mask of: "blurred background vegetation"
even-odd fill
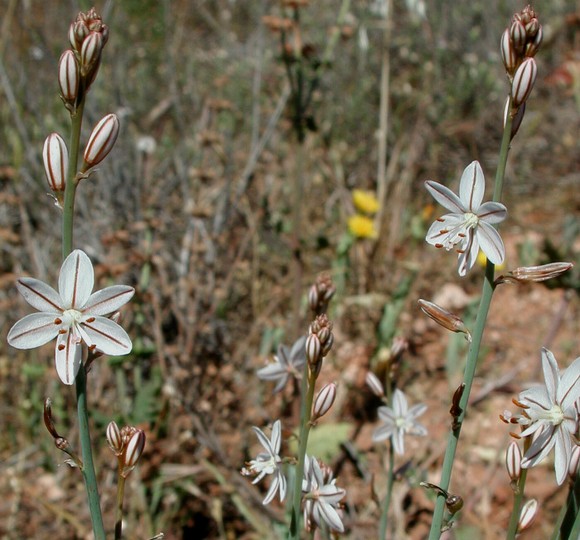
[[[293,130],[287,80],[279,36],[269,30],[262,17],[291,14],[276,0],[125,0],[94,5],[111,31],[100,72],[87,100],[84,136],[105,113],[116,112],[123,127],[114,151],[79,191],[75,241],[94,261],[99,283],[120,282],[135,285],[138,294],[123,315],[135,349],[130,357],[102,360],[89,375],[95,441],[105,517],[112,524],[114,466],[102,435],[109,420],[137,424],[148,430],[147,452],[129,488],[128,538],[146,538],[163,530],[168,538],[269,538],[269,522],[285,518],[281,507],[263,508],[259,491],[238,475],[255,442],[250,425],[262,426],[279,417],[292,430],[297,415],[292,391],[277,397],[254,376],[278,344],[296,339],[289,321],[294,288],[291,266],[292,195],[298,158],[304,180],[300,249],[303,271],[300,285],[304,294],[319,272],[329,272],[340,288],[331,314],[338,331],[333,375],[345,393],[334,419],[356,427],[373,420],[375,404],[363,385],[365,371],[380,365],[396,336],[405,336],[410,351],[400,370],[400,383],[423,397],[433,375],[447,388],[453,378],[445,361],[446,338],[431,328],[416,327],[416,300],[455,280],[455,260],[425,246],[423,236],[435,210],[421,183],[432,178],[455,188],[464,166],[478,158],[491,183],[499,146],[503,105],[508,88],[499,53],[499,37],[521,2],[494,0],[393,0],[392,12],[385,18],[386,1],[354,1],[337,27],[341,0],[318,0],[300,10],[301,36],[311,58],[322,61],[331,36],[340,36],[328,62],[318,62],[307,133],[300,152]],[[74,395],[55,378],[50,346],[33,352],[9,350],[4,341],[9,326],[28,311],[13,287],[16,277],[29,274],[54,284],[60,262],[60,215],[47,193],[41,155],[44,138],[53,130],[68,138],[68,116],[58,97],[56,67],[73,17],[93,4],[74,1],[0,0],[0,391],[1,531],[6,538],[88,538],[89,523],[80,476],[61,464],[63,460],[42,426],[42,401],[50,395],[61,431],[75,441]],[[554,0],[537,6],[546,37],[537,58],[540,73],[521,128],[513,144],[505,190],[510,219],[505,228],[510,267],[561,258],[577,261],[580,165],[580,4],[574,0]],[[353,213],[352,189],[376,190],[381,80],[385,57],[390,65],[386,176],[387,194],[374,240],[350,238],[346,222]],[[373,538],[378,510],[368,496],[368,476],[347,470],[361,485],[347,501],[351,538]],[[543,302],[564,306],[562,352],[578,355],[578,273]],[[420,521],[428,520],[428,499],[413,500],[413,514],[399,525],[399,533],[421,539]],[[432,421],[434,445],[416,460],[437,470],[437,449],[447,430],[443,413]],[[493,539],[503,523],[485,523],[476,509],[466,517],[470,533]],[[502,355],[510,360],[537,350],[518,326],[519,347]],[[371,470],[374,448],[360,448],[364,470]],[[437,336],[439,348],[424,348],[427,330]],[[553,330],[552,318],[539,318],[538,332]],[[478,294],[476,277],[462,283],[468,294]],[[446,409],[445,396],[432,396],[433,405]],[[356,443],[357,429],[339,442]],[[303,305],[301,329],[309,322]]]

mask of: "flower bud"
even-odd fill
[[[76,101],[79,88],[79,67],[75,56],[72,50],[67,50],[60,57],[58,68],[58,81],[62,97],[66,100],[72,102]]]
[[[318,289],[315,283],[310,288],[308,294],[308,300],[309,306],[311,310],[316,311],[320,301]]]
[[[120,126],[118,118],[115,114],[108,114],[100,120],[91,133],[90,137],[84,152],[84,161],[88,168],[92,167],[102,161],[108,154],[114,145],[118,135]]]
[[[123,440],[120,429],[116,423],[113,421],[108,424],[106,431],[106,438],[110,448],[114,454],[118,456],[122,453],[124,445]]]
[[[126,477],[136,465],[143,452],[146,440],[144,430],[136,429],[126,445],[123,458],[123,476]]]
[[[64,140],[56,133],[52,133],[46,138],[43,149],[43,160],[48,183],[51,189],[55,192],[65,191],[66,177],[68,165],[68,151]]]
[[[533,88],[537,74],[537,66],[535,60],[532,58],[527,58],[518,68],[516,71],[513,79],[511,92],[513,101],[513,107],[520,107],[528,98]]]
[[[537,18],[532,18],[525,26],[525,32],[527,35],[528,39],[533,39],[536,35],[539,30],[540,26],[539,22]]]
[[[500,49],[503,62],[506,70],[509,75],[513,74],[517,64],[517,54],[512,42],[509,29],[506,29],[502,35],[500,45]]]
[[[366,383],[376,397],[384,397],[384,389],[382,384],[379,379],[373,372],[369,371],[366,375],[365,380]]]
[[[315,399],[313,409],[313,416],[312,420],[315,421],[325,415],[331,408],[336,398],[336,392],[337,388],[335,383],[329,383],[322,388]]]
[[[568,474],[571,481],[575,481],[577,476],[578,471],[580,464],[580,446],[576,444],[573,447],[571,454],[570,459],[568,470]]]
[[[331,330],[332,329],[327,326],[321,328],[317,334],[320,342],[323,346],[330,338],[331,334]]]
[[[83,43],[89,33],[89,30],[85,22],[78,19],[70,25],[69,30],[69,41],[73,49],[80,53]]]
[[[322,348],[321,352],[323,357],[327,356],[331,349],[334,342],[334,335],[330,332],[329,335],[322,345]]]
[[[528,40],[526,47],[525,54],[526,57],[533,57],[538,51],[541,45],[543,38],[543,30],[541,25],[540,25],[537,32],[532,40]]]
[[[453,332],[466,334],[467,339],[471,342],[471,336],[469,331],[461,319],[452,313],[433,303],[422,299],[419,299],[418,303],[422,311],[428,316],[440,325]]]
[[[90,32],[87,38],[83,41],[81,51],[81,73],[84,77],[93,72],[94,67],[98,64],[103,46],[103,39],[101,34],[97,32]]]
[[[522,283],[529,282],[539,282],[558,277],[573,267],[573,263],[567,262],[555,262],[537,266],[523,267],[519,267],[510,272],[505,276],[500,276],[495,283],[518,282]]]
[[[517,532],[520,533],[529,527],[532,523],[535,517],[537,512],[538,506],[537,500],[531,499],[530,501],[526,502],[523,506],[521,510],[519,519],[518,523]]]
[[[511,25],[509,30],[509,34],[514,49],[519,56],[523,54],[526,42],[526,29],[523,24],[519,21],[514,21]]]
[[[314,364],[318,363],[320,359],[322,346],[316,334],[311,334],[307,337],[305,347],[306,353],[306,357],[309,364]]]
[[[521,451],[518,445],[514,440],[509,445],[506,454],[506,468],[512,482],[516,482],[519,480],[521,473],[521,466],[522,456]]]

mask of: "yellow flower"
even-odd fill
[[[368,217],[359,215],[352,215],[348,220],[348,228],[350,232],[354,237],[359,238],[377,238],[378,235],[375,229],[374,223],[372,219]]]
[[[477,264],[483,268],[485,269],[487,263],[487,259],[484,253],[480,250],[477,257]],[[506,267],[505,259],[501,264],[497,265],[495,265],[495,269],[498,270],[504,270]]]
[[[379,207],[379,203],[374,193],[370,191],[366,191],[355,189],[352,193],[353,201],[355,208],[359,211],[368,214],[374,214],[378,211]]]

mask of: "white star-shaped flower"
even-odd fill
[[[404,435],[409,434],[423,436],[427,436],[427,430],[423,425],[416,421],[416,418],[420,416],[426,411],[427,407],[425,404],[418,404],[409,408],[406,396],[401,390],[395,389],[392,401],[392,407],[382,406],[378,408],[378,415],[383,424],[374,430],[372,438],[374,442],[379,442],[391,438],[395,452],[400,455],[404,454]]]
[[[278,349],[278,354],[274,356],[274,362],[271,363],[257,371],[257,376],[263,380],[276,381],[276,385],[272,393],[276,393],[282,390],[286,385],[290,375],[300,379],[302,374],[302,370],[306,361],[306,356],[305,345],[306,337],[302,335],[293,345],[291,349],[284,345],[280,345]]]
[[[346,494],[345,490],[334,485],[337,480],[333,478],[331,469],[327,467],[322,468],[316,458],[305,455],[305,461],[304,476],[302,484],[302,488],[304,503],[304,520],[307,530],[311,530],[313,522],[319,527],[324,523],[330,527],[333,531],[344,532],[344,526],[338,510],[340,501]]]
[[[94,273],[91,261],[83,251],[75,250],[66,258],[61,267],[59,277],[58,292],[42,281],[32,278],[22,278],[17,281],[17,288],[27,302],[41,312],[28,315],[16,322],[9,332],[7,338],[9,345],[19,349],[30,349],[43,345],[56,337],[55,361],[57,372],[62,382],[69,385],[73,384],[82,360],[82,351],[81,342],[84,341],[91,350],[96,349],[105,354],[114,355],[124,355],[132,350],[132,342],[126,332],[115,322],[104,316],[117,310],[129,300],[135,292],[132,287],[120,285],[112,286],[93,293]]]
[[[554,356],[548,349],[542,349],[542,365],[545,382],[545,386],[537,386],[520,393],[517,403],[524,408],[523,415],[515,417],[518,423],[525,428],[520,436],[525,437],[530,436],[541,430],[525,454],[521,464],[522,468],[529,468],[534,466],[544,459],[554,447],[555,453],[555,468],[557,484],[561,485],[565,480],[574,444],[573,439],[576,431],[578,414],[576,407],[580,399],[580,356],[561,374]]]
[[[282,470],[282,459],[279,455],[281,444],[281,423],[278,419],[273,425],[270,440],[260,428],[252,427],[265,451],[258,454],[255,460],[251,460],[241,472],[245,476],[256,474],[256,478],[252,482],[254,485],[267,475],[273,475],[273,479],[264,499],[262,504],[267,505],[273,500],[279,490],[279,497],[281,502],[285,499],[287,487],[287,482]]]
[[[428,181],[424,184],[435,200],[452,212],[437,219],[431,226],[426,236],[426,241],[431,245],[448,250],[455,248],[459,255],[458,273],[463,277],[474,264],[480,248],[493,264],[501,264],[505,257],[505,247],[499,234],[492,224],[502,222],[507,217],[507,209],[503,204],[496,202],[486,202],[482,204],[485,187],[485,179],[479,162],[473,161],[464,171],[461,178],[459,192],[459,197],[446,187],[434,181]]]

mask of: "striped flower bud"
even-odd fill
[[[537,500],[531,499],[523,505],[521,510],[519,519],[518,523],[517,532],[520,533],[529,528],[533,521],[536,515],[538,509],[538,505]]]
[[[516,67],[517,63],[517,54],[512,42],[509,29],[506,29],[502,35],[500,45],[500,49],[503,63],[507,73],[512,75]]]
[[[80,53],[83,43],[89,33],[89,30],[85,22],[78,19],[70,25],[69,30],[69,41],[71,45],[74,50]]]
[[[114,145],[118,135],[120,126],[118,118],[115,114],[108,114],[100,120],[91,133],[90,137],[84,152],[84,161],[88,169],[101,162],[108,154]]]
[[[320,342],[316,334],[311,334],[307,337],[305,347],[306,353],[306,357],[309,364],[315,364],[319,362],[321,355],[321,351],[322,347]]]
[[[101,52],[103,47],[103,39],[101,34],[97,32],[90,32],[87,38],[83,41],[81,51],[81,75],[86,76],[92,72],[100,59]]]
[[[518,55],[522,55],[524,51],[527,36],[526,33],[526,29],[522,23],[522,22],[516,20],[512,22],[509,30],[509,34],[513,47],[518,54]]]
[[[417,301],[423,312],[437,323],[450,331],[458,333],[464,333],[469,341],[471,341],[471,334],[461,319],[452,313],[434,303],[421,299]]]
[[[533,88],[537,74],[537,66],[535,60],[532,58],[525,59],[516,71],[513,79],[511,92],[513,101],[513,107],[520,107],[528,98]]]
[[[58,68],[58,81],[62,97],[66,100],[72,102],[76,101],[79,88],[79,68],[77,60],[72,50],[67,50],[60,57]]]
[[[121,432],[116,422],[113,421],[108,424],[106,431],[106,438],[109,446],[113,453],[118,456],[122,454],[124,444]]]
[[[527,35],[528,39],[533,39],[536,35],[540,28],[540,26],[539,22],[537,18],[532,18],[525,26],[525,32]]]
[[[383,385],[377,376],[373,372],[369,371],[366,375],[365,380],[366,383],[376,397],[384,397],[384,390]]]
[[[145,434],[143,430],[136,429],[126,445],[123,458],[123,471],[122,476],[126,478],[128,475],[136,465],[142,454],[145,446]]]
[[[506,454],[506,468],[512,482],[516,482],[519,480],[521,473],[521,466],[522,456],[521,451],[518,445],[515,441],[512,441],[508,447]]]
[[[536,34],[532,40],[528,40],[526,47],[525,54],[526,57],[533,57],[538,51],[540,47],[543,40],[543,30],[541,25],[540,25]]]
[[[333,345],[334,341],[334,337],[333,333],[330,332],[328,336],[323,343],[321,352],[323,357],[327,356],[331,349]]]
[[[315,399],[313,409],[313,416],[312,421],[315,421],[325,415],[330,409],[335,401],[337,388],[335,382],[327,384],[320,390]]]
[[[555,262],[537,266],[523,267],[519,267],[508,273],[507,275],[498,277],[495,283],[518,282],[522,283],[529,282],[541,282],[558,277],[573,267],[573,263],[567,262]]]
[[[66,182],[66,177],[68,165],[68,151],[64,140],[56,133],[52,133],[46,138],[43,149],[43,160],[46,174],[49,186],[54,192],[59,192],[64,191]]]
[[[575,481],[577,476],[578,471],[580,464],[580,446],[574,444],[570,458],[568,470],[568,474],[571,481]]]

